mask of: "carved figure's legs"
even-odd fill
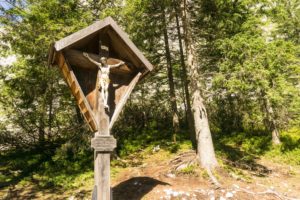
[[[108,89],[109,83],[106,82],[106,80],[100,79],[101,92],[101,96],[104,103],[104,106],[108,108],[109,107],[108,104]]]
[[[107,107],[109,107],[108,104],[108,84],[106,83],[104,87],[104,97],[105,107],[109,108]]]

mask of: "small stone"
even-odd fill
[[[179,193],[175,191],[171,194],[175,197],[176,197],[180,194]]]
[[[229,192],[226,193],[226,198],[232,198],[234,196],[233,193]]]
[[[158,152],[160,150],[160,146],[158,145],[154,147],[152,151],[153,152]]]
[[[171,178],[175,178],[177,176],[174,174],[170,173],[166,175],[167,177]]]
[[[69,200],[75,200],[75,196],[72,196],[67,199]]]

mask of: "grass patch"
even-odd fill
[[[270,134],[255,132],[257,133],[244,133],[244,132],[228,134],[220,135],[222,134],[217,134],[214,140],[217,154],[219,159],[219,164],[221,160],[223,169],[229,172],[234,177],[237,179],[242,179],[248,181],[250,181],[248,174],[243,172],[243,170],[250,171],[257,176],[266,176],[270,173],[269,169],[265,166],[261,165],[257,162],[260,159],[267,159],[277,163],[283,163],[291,165],[300,165],[300,128],[293,128],[289,130],[281,133],[280,140],[281,138],[281,145],[276,146],[272,145],[271,140],[271,136]]]
[[[198,167],[197,165],[188,165],[188,166],[184,168],[179,170],[177,173],[182,174],[188,175],[192,175],[196,174],[196,171]]]
[[[293,165],[300,165],[300,129],[298,128],[293,128],[287,131],[283,132],[282,131],[280,138],[282,143],[278,146],[274,146],[270,151],[266,152],[264,156],[269,159],[275,162],[288,164]]]

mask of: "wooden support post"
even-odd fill
[[[95,133],[95,137],[91,140],[91,145],[94,149],[95,160],[94,161],[94,177],[95,185],[93,195],[93,200],[112,200],[110,188],[110,155],[113,150],[116,146],[116,140],[110,135],[109,128],[109,116],[105,110],[103,101],[98,90],[97,94],[96,119],[98,123],[98,132]]]

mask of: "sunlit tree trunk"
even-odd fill
[[[263,96],[264,105],[264,109],[266,113],[267,119],[267,126],[269,130],[272,134],[272,142],[274,145],[278,145],[281,144],[279,131],[278,130],[275,119],[274,114],[273,108],[272,108],[271,104],[265,94],[263,94],[264,98]]]
[[[204,99],[203,99],[200,91],[201,85],[199,79],[199,66],[194,44],[195,44],[192,33],[191,23],[191,19],[189,11],[187,8],[187,4],[186,0],[184,2],[184,22],[185,40],[185,44],[187,56],[187,66],[189,73],[191,94],[192,108],[193,115],[194,119],[194,123],[195,131],[197,142],[197,155],[200,161],[202,167],[210,169],[217,166],[217,162],[215,154],[209,125],[207,112],[204,103]]]

